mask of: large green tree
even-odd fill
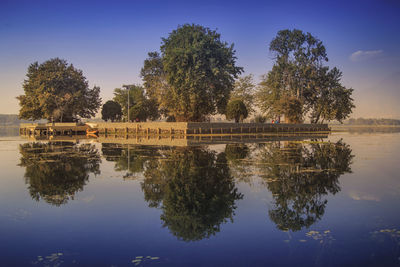
[[[242,68],[236,66],[235,51],[232,46],[220,39],[220,34],[208,28],[203,27],[199,25],[193,25],[186,24],[173,31],[172,31],[168,37],[162,40],[161,53],[162,64],[166,80],[168,82],[167,95],[169,104],[167,108],[170,116],[174,116],[177,121],[200,121],[204,120],[206,116],[217,112],[224,114],[228,99],[234,85],[234,79],[242,72]]]
[[[19,114],[19,118],[32,120],[43,119],[53,120],[57,122],[67,122],[76,121],[80,118],[89,118],[95,115],[101,104],[101,100],[99,96],[100,88],[96,86],[90,89],[88,83],[81,70],[77,69],[66,61],[58,58],[54,58],[39,64],[37,61],[29,66],[26,79],[23,84],[24,94],[17,97],[21,106]]]
[[[153,120],[159,118],[159,113],[157,107],[154,102],[149,100],[143,87],[139,85],[123,85],[122,88],[116,88],[114,91],[114,96],[113,100],[119,104],[122,108],[122,113],[126,121],[128,118],[128,90],[129,92],[129,120],[134,122],[137,118],[141,121],[146,121],[148,118]]]
[[[262,80],[258,87],[257,100],[260,108],[264,113],[270,117],[277,117],[281,115],[285,115],[289,122],[299,122],[308,114],[312,122],[315,123],[332,120],[342,121],[348,117],[354,107],[352,96],[353,89],[344,87],[340,82],[341,77],[341,73],[336,67],[331,70],[323,64],[328,61],[326,50],[322,42],[310,34],[295,29],[295,30],[285,30],[279,31],[277,35],[271,42],[269,48],[275,59],[275,63],[272,69],[267,75],[263,76]]]
[[[112,122],[120,120],[122,116],[122,109],[120,104],[114,101],[110,100],[103,105],[101,113],[102,115],[102,119],[106,121],[109,120],[113,121]]]

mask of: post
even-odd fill
[[[129,86],[127,90],[128,90],[128,100],[127,115],[128,121],[127,121],[129,124],[130,120],[130,116],[129,112],[130,114],[129,109],[130,104],[129,93]]]

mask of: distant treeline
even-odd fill
[[[345,122],[345,124],[352,125],[400,125],[400,120],[396,119],[374,118],[358,118],[356,119],[352,118]]]
[[[28,123],[33,121],[24,120],[20,120],[16,114],[0,114],[0,126],[19,126],[20,123]],[[35,122],[37,122],[36,120]]]

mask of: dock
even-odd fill
[[[85,124],[81,125],[76,123],[20,123],[19,133],[20,135],[29,136],[44,136],[42,137],[51,136],[60,136],[85,135],[89,126]]]
[[[95,134],[99,136],[123,136],[127,137],[132,136],[202,136],[206,135],[210,136],[221,135],[243,135],[266,134],[273,135],[283,133],[299,133],[303,134],[324,133],[329,133],[330,129],[327,124],[291,124],[279,123],[275,124],[269,123],[225,123],[175,122],[154,122],[124,123],[93,122],[85,124],[67,123],[50,123],[44,124],[24,123],[20,125],[19,134],[27,136],[60,136],[85,135],[86,133]]]

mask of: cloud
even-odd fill
[[[358,50],[350,55],[350,60],[354,62],[357,62],[366,60],[374,58],[379,56],[383,54],[383,50],[369,50],[365,51],[361,50]]]
[[[357,192],[354,191],[350,192],[349,191],[349,196],[354,200],[361,201],[359,200],[371,201],[375,201],[379,202],[380,200],[380,198],[371,194],[361,192]]]

